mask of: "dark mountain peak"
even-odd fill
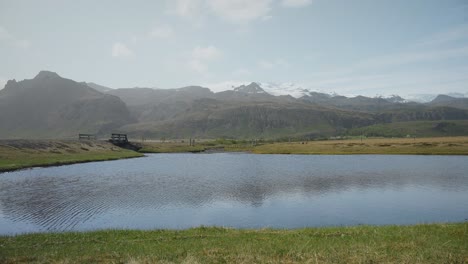
[[[48,79],[57,78],[61,78],[57,73],[49,71],[40,71],[35,77],[34,79]]]
[[[73,137],[82,131],[93,133],[103,133],[134,121],[126,105],[117,97],[103,94],[81,83],[61,77],[54,72],[42,71],[33,79],[27,79],[17,82],[13,80],[8,82],[6,88],[0,92],[0,135],[8,137]]]
[[[5,88],[8,87],[13,86],[17,86],[18,84],[16,80],[14,79],[10,80],[8,80],[5,86]]]
[[[338,99],[348,99],[348,97],[342,95],[338,95],[336,94],[331,98]]]
[[[452,101],[456,99],[456,98],[443,94],[441,94],[436,97],[436,98],[431,101],[431,103],[440,103]]]
[[[361,100],[372,99],[370,98],[365,96],[359,95],[358,95],[354,97],[356,99]]]
[[[187,86],[180,88],[174,90],[178,91],[193,92],[210,92],[212,91],[208,88],[200,86]]]
[[[324,93],[317,92],[311,91],[313,92],[309,92],[308,95],[308,96],[317,98],[321,98],[326,99],[331,98],[331,95]]]
[[[14,90],[17,86],[18,88],[18,82],[14,79],[12,80],[8,80],[4,87],[3,88],[5,89],[1,89],[0,87],[0,94],[2,95],[9,92],[10,90]]]
[[[390,97],[384,98],[382,98],[389,102],[394,103],[405,103],[406,101],[405,99],[398,95],[391,95]]]
[[[248,85],[242,85],[234,89],[235,92],[238,92],[250,94],[267,94],[260,86],[258,83],[254,82],[253,82]]]

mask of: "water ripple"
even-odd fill
[[[81,164],[52,168],[43,168],[0,174],[0,219],[11,225],[0,229],[0,233],[10,233],[21,232],[22,223],[34,224],[37,231],[85,230],[97,228],[127,227],[136,228],[170,227],[174,228],[201,225],[239,223],[244,227],[255,227],[265,224],[281,227],[296,227],[322,224],[327,221],[332,224],[383,223],[382,217],[387,217],[398,223],[407,219],[415,221],[430,221],[439,219],[442,211],[456,220],[468,213],[459,207],[468,205],[468,157],[420,156],[318,156],[227,154],[195,155],[189,154],[159,154],[140,159]],[[460,197],[466,201],[457,207],[449,203]],[[400,201],[404,198],[416,202],[395,206],[395,201]],[[419,213],[426,218],[416,217],[418,212],[412,213],[418,206],[422,208]],[[400,212],[401,218],[394,218],[391,213],[396,210]],[[272,222],[267,216],[271,216],[277,222]],[[426,208],[432,203],[432,210]],[[288,218],[288,213],[295,214]]]

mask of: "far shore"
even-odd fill
[[[142,142],[142,147],[141,152],[148,153],[179,153],[190,152],[194,153],[205,152],[247,152],[257,154],[302,154],[325,155],[352,155],[357,154],[408,155],[468,155],[468,136],[462,137],[444,137],[422,138],[372,138],[337,140],[317,140],[289,142],[255,141],[255,143],[239,140],[227,140],[203,141],[191,146],[183,142]]]
[[[233,140],[219,140],[201,141],[191,145],[186,142],[159,142],[145,141],[141,142],[135,141],[141,148],[138,152],[118,147],[106,141],[90,140],[0,140],[0,172],[5,172],[34,167],[44,167],[66,165],[79,163],[123,159],[141,157],[146,153],[209,153],[232,152],[243,152],[257,154],[292,154],[315,155],[348,155],[367,154],[390,155],[468,155],[468,136],[458,137],[412,138],[367,138],[359,139],[285,142]]]

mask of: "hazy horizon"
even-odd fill
[[[468,3],[460,0],[437,1],[433,0],[398,1],[278,0],[206,0],[140,1],[129,3],[49,0],[43,1],[0,1],[0,55],[4,62],[0,66],[0,90],[11,79],[31,79],[41,70],[53,71],[66,78],[95,83],[113,88],[150,87],[175,88],[193,85],[205,86],[216,92],[245,83],[292,83],[305,89],[329,93],[372,96],[397,94],[404,96],[419,94],[468,93]]]

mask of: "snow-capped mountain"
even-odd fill
[[[305,95],[307,95],[312,91],[305,89],[303,85],[298,84],[289,82],[287,83],[260,82],[254,82],[256,84],[267,93],[275,96],[284,95],[290,95],[296,98],[299,98]],[[212,91],[217,92],[225,91],[229,90],[233,90],[241,86],[247,86],[252,83],[251,81],[228,81],[224,82],[211,84],[206,84],[203,86],[210,88]]]
[[[421,103],[426,103],[430,102],[436,98],[439,94],[410,94],[410,95],[407,96],[407,100]],[[468,93],[465,94],[461,93],[439,93],[442,94],[443,94],[447,95],[451,97],[458,98],[468,98]]]
[[[388,101],[388,102],[395,103],[406,103],[410,102],[406,99],[405,99],[398,95],[393,95],[389,96],[379,97]]]
[[[326,91],[321,91],[316,89],[312,89],[306,85],[290,82],[279,83],[271,82],[254,82],[257,85],[267,93],[275,96],[288,95],[297,98],[314,95],[315,93],[326,94],[332,97],[342,95],[334,92]],[[426,103],[432,101],[439,94],[412,94],[400,96],[391,94],[377,94],[373,96],[367,95],[364,96],[373,97],[377,97],[385,99],[388,101],[396,103],[404,103],[411,102]],[[248,81],[227,81],[222,83],[208,84],[203,86],[210,88],[213,92],[218,92],[230,90],[234,90],[239,87],[245,86],[249,86],[252,82]],[[468,93],[444,93],[447,95],[458,98],[468,98]],[[348,93],[344,96],[351,97],[355,97],[363,94],[352,94]]]
[[[268,93],[276,96],[283,95],[290,95],[296,98],[299,98],[310,93],[309,89],[305,89],[302,85],[293,83],[273,83],[270,82],[266,83],[258,83],[262,89],[263,89]]]
[[[250,94],[266,94],[267,92],[263,89],[262,89],[258,83],[253,82],[248,85],[242,85],[234,89],[235,92],[240,92]]]

